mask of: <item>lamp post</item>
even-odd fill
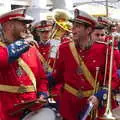
[[[108,0],[106,0],[106,17],[108,17]]]

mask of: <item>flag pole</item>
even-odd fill
[[[106,0],[106,17],[108,17],[108,0]]]

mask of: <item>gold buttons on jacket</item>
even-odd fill
[[[95,61],[97,60],[93,60],[93,63],[97,62]]]
[[[21,103],[24,103],[26,101],[22,100],[21,99]]]
[[[32,55],[28,54],[28,58],[29,57]]]

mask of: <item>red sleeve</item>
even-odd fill
[[[114,58],[116,62],[117,68],[120,68],[120,54],[119,50],[114,50]]]
[[[120,85],[120,79],[118,78],[117,71],[118,67],[117,69],[117,63],[115,58],[116,56],[115,57],[115,52],[118,53],[117,52],[115,49],[113,56],[113,60],[112,63],[113,61],[112,65],[113,63],[112,68],[112,89],[117,89]],[[108,65],[108,79],[109,81],[109,77],[110,65],[110,58],[111,50],[109,50],[109,54]],[[117,55],[118,54],[116,54],[116,55]]]
[[[4,47],[0,46],[0,68],[4,67],[8,65],[8,52],[6,47]]]
[[[112,79],[112,89],[117,89],[120,85],[120,78],[118,78],[117,72],[116,61],[113,61],[113,66]]]

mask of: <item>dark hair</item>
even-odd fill
[[[91,27],[94,28],[92,26],[87,23],[83,23],[83,26],[84,24],[85,28]]]
[[[40,38],[37,34],[36,28],[35,30],[34,28],[32,32],[31,30],[32,36],[33,34],[34,40],[36,40],[38,43],[40,40]]]
[[[100,24],[97,25],[93,28],[96,29],[100,30],[105,29],[105,26]]]
[[[113,27],[115,27],[117,26],[113,24],[111,25],[110,25],[109,29],[110,27],[110,31]]]

